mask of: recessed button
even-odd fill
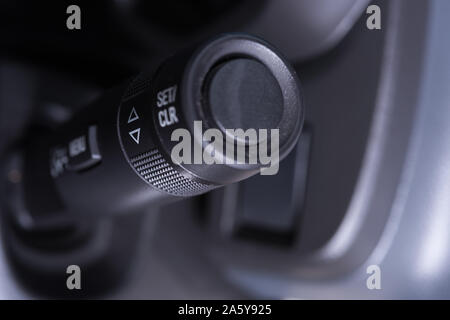
[[[95,165],[101,161],[101,155],[98,147],[97,134],[97,125],[91,125],[85,133],[77,136],[68,142],[68,160],[67,169],[73,171],[79,171],[87,169]]]
[[[242,58],[225,62],[217,67],[212,73],[210,77],[207,93],[207,99],[212,117],[217,124],[222,129],[230,129],[239,128],[246,130],[250,128],[256,129],[267,129],[278,128],[283,112],[283,96],[277,80],[266,66],[256,60]]]

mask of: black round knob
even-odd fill
[[[219,129],[226,138],[230,138],[223,144],[228,146],[233,139],[235,144],[252,144],[235,136],[231,137],[227,129],[258,130],[262,129],[269,130],[267,140],[258,136],[258,142],[266,142],[270,153],[271,149],[270,130],[278,130],[277,152],[281,161],[295,145],[302,128],[304,116],[304,106],[299,81],[293,68],[272,46],[257,38],[243,34],[227,34],[215,38],[197,47],[193,50],[174,56],[163,64],[153,79],[152,101],[161,93],[171,88],[176,88],[177,94],[174,102],[170,105],[178,121],[167,126],[166,115],[162,124],[159,120],[162,111],[158,108],[153,108],[154,127],[159,141],[160,150],[167,158],[171,157],[172,150],[177,143],[172,137],[174,130],[181,128],[188,130],[193,138],[192,149],[204,148],[207,143],[196,132],[195,123],[201,121],[203,132],[209,129]],[[177,163],[175,167],[185,176],[198,182],[218,186],[239,181],[260,172],[263,165],[259,158],[257,163],[237,161],[236,146],[234,154],[220,154],[226,161],[206,165],[192,161],[188,163]],[[251,148],[246,147],[243,158],[248,159]]]

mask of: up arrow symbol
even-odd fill
[[[130,123],[134,121],[139,119],[139,117],[135,109],[135,107],[133,107],[131,111],[128,119],[128,123]]]

